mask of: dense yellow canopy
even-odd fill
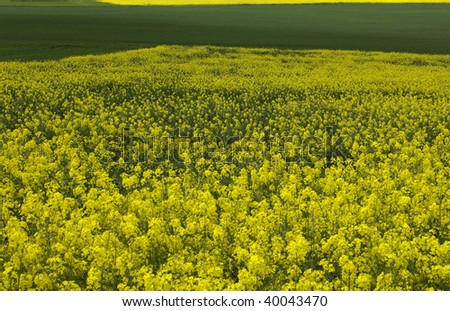
[[[116,4],[131,5],[209,5],[216,4],[214,5],[227,4],[294,4],[317,3],[434,3],[450,3],[450,0],[433,0],[429,1],[419,0],[99,0],[99,2],[104,2]]]

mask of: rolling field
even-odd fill
[[[450,132],[448,127],[450,113],[449,56],[356,52],[164,46],[155,48],[100,56],[75,57],[59,61],[22,63],[14,62],[0,63],[1,143],[0,195],[5,198],[2,207],[5,238],[0,269],[0,290],[348,290],[450,290]]]
[[[23,2],[0,0],[0,277],[0,291],[31,290],[270,290],[450,290],[450,4],[368,4],[180,6],[189,1],[152,1],[114,0],[121,6],[86,0],[73,1]],[[236,2],[221,0],[216,4]]]
[[[139,5],[143,6],[154,5],[170,6],[179,5],[257,5],[292,4],[307,4],[338,3],[450,3],[450,0],[429,0],[425,1],[421,0],[97,0],[99,1],[93,0],[0,0],[0,6],[24,6],[28,5],[37,6],[63,6],[67,5],[71,6],[82,5],[94,5],[100,3],[105,3],[119,5]]]
[[[450,6],[445,4],[330,4],[326,5],[227,6],[130,7],[112,6],[97,7],[93,6],[79,7],[2,7],[0,11],[0,60],[32,60],[55,59],[76,55],[96,54],[155,46],[162,44],[261,47],[303,49],[330,49],[376,51],[387,51],[446,54],[450,52]]]

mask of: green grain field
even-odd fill
[[[219,6],[137,7],[108,5],[86,0],[78,2],[48,2],[24,3],[1,0],[0,5],[0,61],[19,60],[25,61],[34,60],[57,59],[75,55],[98,54],[163,45],[183,45],[187,46],[206,45],[237,47],[256,47],[298,49],[327,49],[446,54],[450,53],[450,4],[333,4],[311,5],[269,5],[253,6],[249,5]]]

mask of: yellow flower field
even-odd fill
[[[101,0],[98,2],[103,2],[115,4],[128,5],[213,5],[236,4],[303,4],[326,3],[450,3],[450,0],[431,0],[427,1],[421,0]]]
[[[450,290],[450,83],[450,56],[346,51],[304,51],[238,48],[164,46],[99,56],[85,56],[45,62],[0,62],[0,142],[0,193],[1,198],[0,290]]]

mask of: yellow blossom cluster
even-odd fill
[[[346,51],[303,51],[237,48],[160,46],[156,48],[98,56],[74,57],[57,61],[0,63],[0,142],[0,193],[1,199],[0,290],[450,290],[450,56]]]

